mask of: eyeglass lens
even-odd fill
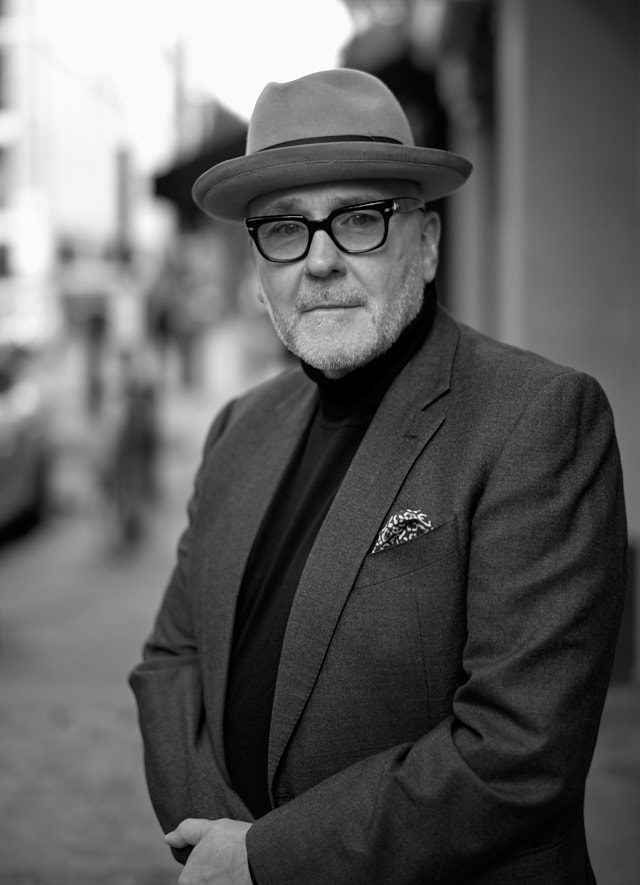
[[[381,245],[385,237],[385,219],[381,210],[374,208],[349,208],[335,214],[330,223],[331,234],[339,246],[350,252],[369,251]],[[307,248],[311,232],[306,222],[300,219],[283,217],[270,222],[263,222],[258,229],[259,244],[264,254],[270,258],[281,260],[294,260],[304,254]]]

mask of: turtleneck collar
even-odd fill
[[[329,379],[319,370],[301,361],[301,365],[307,376],[317,384],[319,394],[321,415],[330,420],[338,420],[347,418],[364,419],[370,417],[377,408],[392,381],[413,355],[424,340],[433,322],[437,304],[437,294],[434,282],[426,285],[421,310],[411,323],[405,328],[391,347],[377,358],[339,379]]]

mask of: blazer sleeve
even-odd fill
[[[457,883],[515,849],[571,808],[581,804],[611,669],[626,582],[626,527],[620,463],[609,404],[597,381],[569,370],[548,381],[521,412],[487,478],[471,522],[467,583],[467,637],[462,661],[466,678],[454,695],[451,716],[414,743],[397,746],[353,765],[258,820],[247,833],[248,855],[259,885],[279,885],[365,882],[369,885],[408,885],[416,882]]]
[[[188,505],[188,524],[178,543],[177,562],[167,587],[151,634],[144,647],[142,661],[130,672],[129,683],[137,701],[139,724],[143,743],[146,780],[152,805],[164,832],[170,832],[186,817],[231,818],[252,821],[252,816],[238,795],[231,789],[214,755],[205,716],[201,670],[192,615],[192,597],[188,590],[191,527],[198,507],[200,488],[209,449],[223,431],[231,408],[231,403],[213,423],[205,443],[203,459],[195,480],[194,490]],[[172,850],[176,859],[184,862],[192,849]]]

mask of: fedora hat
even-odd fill
[[[422,199],[426,202],[445,196],[458,189],[468,179],[472,166],[467,160],[448,151],[415,146],[408,119],[395,96],[378,78],[362,71],[340,68],[310,74],[286,83],[269,82],[260,94],[249,122],[245,155],[218,163],[196,179],[192,193],[195,203],[210,217],[240,221],[248,214],[247,205],[255,197],[285,188],[335,181],[363,179],[397,179],[416,182]]]

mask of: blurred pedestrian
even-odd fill
[[[175,357],[178,385],[187,391],[199,387],[202,340],[210,320],[205,305],[210,296],[210,282],[202,284],[194,267],[194,249],[187,246],[188,238],[182,237],[176,241],[173,248],[167,255],[159,272],[146,293],[146,325],[150,340],[159,356],[164,380],[167,373],[167,365],[170,355]]]
[[[84,338],[86,358],[86,382],[85,399],[87,412],[91,416],[97,416],[101,411],[104,403],[106,382],[105,375],[105,359],[109,333],[108,300],[105,293],[99,292],[91,297],[84,323]]]
[[[264,88],[250,121],[246,155],[214,166],[195,183],[194,200],[211,217],[244,221],[253,244],[262,300],[281,339],[302,364],[226,405],[210,429],[175,567],[149,640],[130,681],[137,697],[151,799],[175,856],[186,864],[180,883],[250,883],[262,885],[408,885],[412,883],[593,883],[583,821],[584,790],[610,674],[626,579],[626,528],[620,465],[610,407],[598,382],[584,374],[489,339],[455,321],[438,305],[435,285],[441,221],[429,204],[462,186],[471,170],[466,160],[444,151],[414,146],[406,115],[382,82],[363,72],[336,69]]]
[[[147,355],[142,351],[137,354],[122,354],[122,385],[113,425],[102,468],[102,484],[105,497],[108,532],[112,549],[119,552],[135,549],[143,539],[146,532],[150,508],[157,502],[159,494],[158,466],[161,438],[158,413],[158,385]]]

